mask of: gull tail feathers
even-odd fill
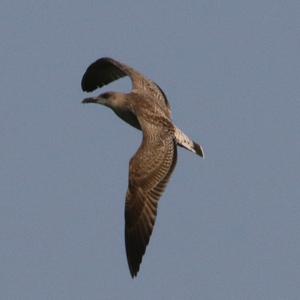
[[[180,128],[175,127],[175,138],[178,145],[198,155],[202,157],[204,157],[204,152],[202,146],[197,143],[191,139],[184,133],[179,129]]]

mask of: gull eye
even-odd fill
[[[110,97],[110,93],[105,93],[101,95],[101,97],[106,99]]]

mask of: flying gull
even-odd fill
[[[81,103],[97,103],[111,108],[121,119],[142,132],[143,136],[141,145],[129,162],[129,180],[125,206],[125,242],[128,265],[132,277],[136,276],[138,272],[155,223],[158,202],[176,165],[177,157],[177,145],[182,147],[203,157],[203,148],[191,139],[173,124],[171,113],[171,108],[166,96],[160,87],[134,69],[111,58],[101,58],[90,65],[83,76],[81,84],[83,91],[90,92],[123,77],[128,76],[133,84],[130,93],[106,92],[96,97],[85,98]]]

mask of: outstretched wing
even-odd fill
[[[84,91],[90,92],[96,89],[108,84],[125,76],[131,77],[132,85],[133,89],[140,92],[144,94],[150,94],[153,99],[161,108],[165,108],[170,114],[170,106],[168,101],[164,93],[160,87],[154,82],[144,76],[134,69],[111,58],[103,58],[99,59],[90,65],[83,76],[81,83],[82,89]]]
[[[151,235],[157,214],[157,208],[158,202],[175,167],[177,159],[177,148],[172,134],[161,131],[158,135],[149,137],[144,132],[143,141],[137,152],[130,161],[129,172],[129,185],[126,198],[125,211],[125,239],[127,259],[130,271],[132,277],[136,276],[139,270],[140,265]]]

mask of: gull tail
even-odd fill
[[[176,126],[175,128],[175,138],[178,145],[198,155],[202,157],[204,157],[204,152],[202,146],[192,140],[178,128]]]

